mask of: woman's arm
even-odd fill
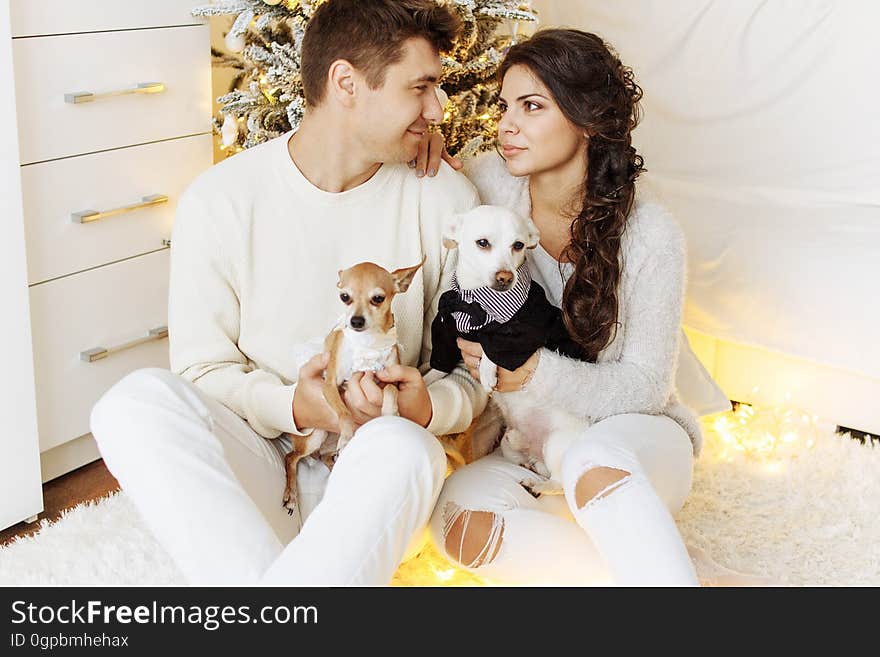
[[[625,309],[623,347],[619,360],[614,362],[588,363],[567,357],[543,348],[535,372],[524,389],[553,405],[564,408],[578,417],[592,420],[626,412],[660,413],[666,405],[674,385],[674,369],[677,362],[685,279],[685,248],[683,235],[671,218],[665,215],[662,220],[675,230],[652,231],[654,239],[647,246],[650,250],[633,281],[632,292]]]

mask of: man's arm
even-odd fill
[[[293,401],[297,385],[285,383],[276,373],[256,368],[238,348],[240,324],[240,304],[233,252],[236,236],[233,223],[217,202],[210,206],[190,188],[181,198],[177,207],[172,237],[168,315],[170,362],[171,370],[192,382],[211,397],[221,402],[247,421],[256,432],[267,438],[274,438],[285,432],[305,435],[312,430],[299,431],[293,420]]]
[[[441,248],[441,264],[438,276],[433,280],[425,280],[425,310],[423,337],[418,369],[423,375],[429,372],[432,348],[431,327],[438,310],[440,296],[451,287],[451,281],[457,262],[458,253],[456,249],[449,250],[442,246],[442,231],[452,214],[465,212],[479,205],[480,200],[475,187],[464,177],[443,163],[436,178],[425,180],[421,209],[424,240],[433,240],[433,244],[426,244],[424,249]],[[429,384],[427,388],[433,408],[433,414],[427,429],[436,435],[463,432],[484,409],[488,400],[488,394],[472,376],[462,362],[451,373]]]

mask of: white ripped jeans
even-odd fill
[[[297,473],[302,513],[289,515],[281,502],[287,476],[280,442],[263,438],[235,413],[200,391],[195,385],[168,370],[149,368],[130,373],[104,394],[91,411],[91,428],[106,465],[191,585],[387,585],[402,560],[415,555],[425,541],[425,528],[446,474],[446,456],[436,437],[415,423],[399,417],[379,417],[361,426],[330,472],[319,460],[301,460]]]
[[[683,428],[667,416],[628,414],[606,418],[580,431],[562,458],[563,495],[542,495],[536,498],[519,482],[544,478],[504,458],[499,450],[459,469],[448,477],[431,520],[431,535],[439,551],[472,572],[501,583],[531,585],[628,585],[665,586],[698,584],[695,569],[673,519],[690,492],[693,467],[692,443]],[[574,492],[582,475],[594,468],[611,468],[626,472],[618,482],[608,486],[577,508]],[[491,523],[467,537],[468,523],[473,511],[491,512]],[[446,538],[455,524],[459,541]],[[475,540],[480,549],[464,548]]]

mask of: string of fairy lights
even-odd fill
[[[714,416],[706,427],[712,438],[718,441],[718,448],[715,453],[717,460],[731,462],[741,458],[761,462],[766,472],[775,473],[783,472],[788,461],[815,445],[819,428],[819,417],[790,404],[791,394],[787,393],[783,404],[775,406],[759,406],[748,404],[737,404],[733,411]]]

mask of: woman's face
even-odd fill
[[[515,176],[533,175],[562,169],[576,158],[584,160],[587,141],[582,128],[571,123],[563,114],[548,90],[529,68],[521,65],[513,65],[504,75],[499,102],[502,116],[498,126],[499,149],[506,161],[509,172]]]

